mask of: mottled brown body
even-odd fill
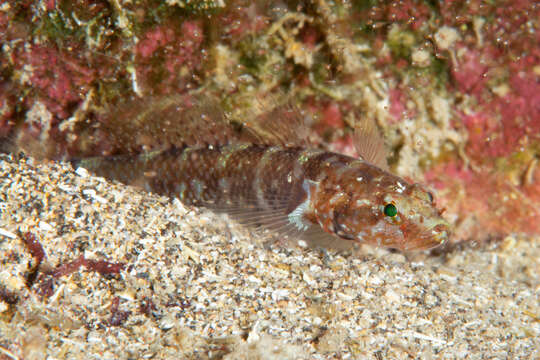
[[[122,182],[141,186],[150,191],[169,196],[177,197],[186,204],[222,208],[242,205],[268,209],[282,204],[281,200],[288,199],[293,209],[298,201],[305,199],[296,195],[303,193],[301,184],[305,176],[304,167],[297,160],[300,154],[307,151],[300,148],[282,148],[252,145],[229,145],[231,146],[196,148],[175,148],[165,151],[146,154],[134,157],[119,157],[90,159],[81,161],[80,165],[104,177],[117,179]]]
[[[137,186],[156,193],[178,198],[186,204],[206,207],[231,214],[242,223],[273,230],[278,234],[307,241],[313,245],[322,243],[341,248],[343,243],[328,242],[328,238],[407,250],[432,248],[445,242],[449,235],[449,226],[435,206],[432,195],[417,184],[411,184],[388,172],[386,148],[374,122],[360,120],[355,128],[355,143],[360,159],[315,148],[310,142],[303,121],[304,117],[296,107],[285,104],[259,114],[247,114],[236,121],[223,112],[218,104],[210,99],[180,95],[161,98],[135,99],[117,107],[103,119],[101,133],[106,135],[111,147],[108,151],[127,155],[91,157],[75,160],[63,155],[56,144],[23,136],[16,138],[10,147],[14,151],[21,149],[38,158],[68,159],[76,166],[81,166],[106,178]]]
[[[177,148],[131,157],[104,158],[83,160],[78,164],[100,175],[127,183],[141,186],[150,191],[179,198],[185,203],[217,209],[237,215],[246,222],[261,225],[295,235],[318,229],[345,239],[401,249],[424,248],[434,247],[445,241],[448,234],[447,226],[431,203],[430,195],[417,185],[409,185],[403,180],[367,162],[340,154],[314,149],[244,144],[213,147]],[[402,209],[399,215],[391,218],[383,213],[384,205],[392,203]]]
[[[359,121],[355,129],[355,145],[361,159],[313,148],[307,136],[302,114],[294,106],[284,105],[258,115],[247,115],[235,121],[224,113],[218,104],[207,99],[196,100],[190,96],[173,96],[159,99],[129,102],[110,112],[103,123],[102,133],[107,134],[111,152],[126,154],[119,156],[102,156],[70,161],[76,166],[81,166],[99,175],[160,194],[178,198],[188,205],[203,206],[228,213],[245,224],[258,226],[294,238],[328,244],[328,238],[367,243],[404,250],[429,248],[442,244],[449,237],[449,226],[435,206],[432,195],[418,184],[411,184],[388,172],[385,144],[373,121]],[[21,148],[40,158],[64,158],[55,144],[19,137],[13,146],[14,150]],[[331,245],[341,247],[342,242]],[[166,150],[147,151],[157,148]]]

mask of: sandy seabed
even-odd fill
[[[183,206],[180,202],[92,176],[82,169],[73,170],[70,165],[58,163],[37,164],[30,159],[15,160],[2,154],[0,164],[0,359],[395,359],[455,359],[540,359],[540,238],[509,236],[499,245],[463,246],[441,254],[401,254],[365,247],[342,253],[264,243],[224,216]],[[45,257],[37,268],[37,246],[29,246],[29,238],[42,245]]]

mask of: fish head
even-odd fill
[[[410,184],[400,178],[393,176],[384,176],[384,179],[372,181],[369,186],[360,188],[356,191],[352,188],[340,192],[341,197],[332,197],[330,201],[335,201],[329,208],[329,216],[324,217],[329,219],[323,227],[327,231],[344,239],[356,241],[382,247],[393,248],[404,251],[429,249],[439,246],[448,241],[451,227],[447,221],[442,218],[441,213],[435,205],[433,195],[419,184]]]
[[[403,250],[418,250],[434,248],[447,242],[451,231],[450,225],[441,215],[441,211],[436,207],[432,193],[419,184],[408,184],[402,181],[400,185],[384,192],[376,201],[374,212],[378,218],[371,235],[375,241],[383,246]]]

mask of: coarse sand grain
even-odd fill
[[[0,359],[289,359],[369,359],[540,358],[540,238],[509,236],[497,245],[465,246],[437,254],[403,254],[365,247],[342,253],[264,243],[226,217],[204,210],[184,207],[180,202],[107,181],[62,163],[38,163],[28,158],[17,159],[1,154],[0,165]],[[45,257],[39,259],[40,245]]]

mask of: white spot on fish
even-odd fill
[[[371,202],[369,200],[365,199],[360,199],[356,201],[356,205],[359,207],[363,205],[371,205]]]
[[[334,205],[344,196],[344,193],[342,192],[337,192],[328,202],[329,204],[333,206]]]
[[[360,241],[364,241],[364,236],[367,234],[363,231],[361,231],[357,233],[357,239]]]
[[[228,178],[222,178],[218,181],[218,185],[222,192],[226,194],[229,193],[230,186],[230,182],[229,182]]]

